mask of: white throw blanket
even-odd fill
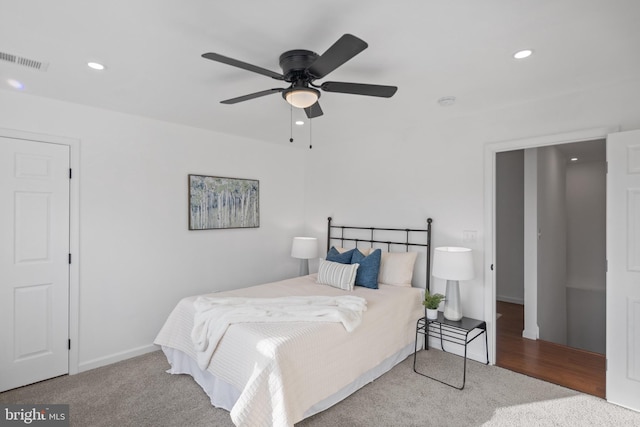
[[[195,310],[194,325],[191,336],[196,351],[198,366],[204,370],[208,368],[217,345],[230,325],[236,323],[261,322],[340,322],[349,333],[358,326],[362,319],[362,314],[366,309],[366,300],[361,297],[349,295],[335,297],[323,296],[297,296],[273,298],[215,297],[198,297],[194,303]]]

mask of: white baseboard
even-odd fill
[[[497,295],[496,299],[498,301],[523,305],[524,305],[524,299],[522,298],[513,297],[500,295]]]
[[[539,337],[539,330],[537,326],[536,327],[534,330],[526,330],[528,329],[523,330],[522,335],[525,338],[533,340],[537,340]]]
[[[155,351],[160,349],[160,347],[154,344],[147,345],[124,351],[110,355],[90,360],[85,362],[81,362],[78,367],[78,373],[86,371],[111,364],[134,357]]]
[[[471,350],[470,345],[467,348],[467,359],[474,360],[483,364],[487,362],[487,357],[486,353],[480,353]],[[457,344],[445,342],[445,346],[446,352],[450,353],[455,354],[462,357],[464,356],[464,345]],[[431,337],[429,339],[429,350],[435,350],[442,351],[441,346],[440,339]],[[481,336],[478,340],[485,340]],[[484,349],[484,343],[482,343],[483,351]],[[422,347],[418,347],[419,350]]]

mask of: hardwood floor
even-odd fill
[[[524,327],[524,309],[522,305],[497,301],[497,312],[502,315],[497,319],[497,338],[496,365],[517,372],[599,397],[605,398],[606,374],[606,363],[604,355],[564,346],[541,340],[530,340],[522,337],[522,331]]]

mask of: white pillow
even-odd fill
[[[372,250],[372,248],[367,248],[361,249],[363,248],[358,248],[358,249],[362,254],[366,256],[369,255]],[[335,247],[335,248],[339,253],[343,253],[347,251],[353,249],[351,248]]]
[[[396,252],[398,253],[383,252],[382,254],[378,282],[382,284],[401,286],[411,286],[414,266],[417,256],[417,252]]]
[[[353,291],[357,270],[360,264],[344,264],[323,260],[321,258],[317,278],[317,283],[324,284],[344,290]]]

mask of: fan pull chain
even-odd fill
[[[312,123],[313,121],[310,117],[309,122],[310,137],[309,141],[310,141],[309,149],[312,149]]]
[[[289,142],[292,143],[294,142],[293,135],[292,137],[293,130],[292,132],[293,126],[293,107],[290,103],[290,137]]]

